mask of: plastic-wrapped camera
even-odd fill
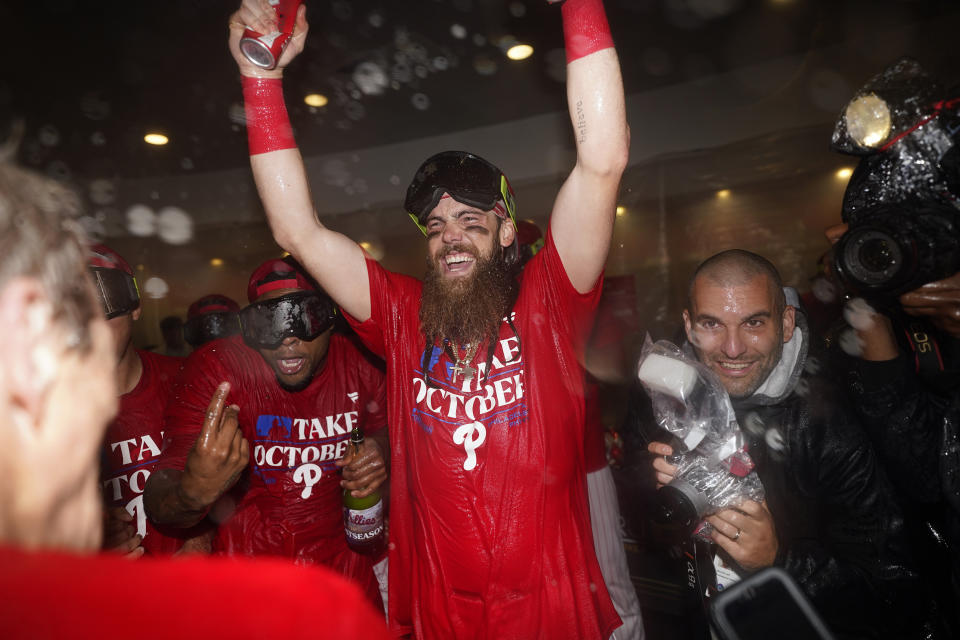
[[[873,299],[891,298],[960,271],[960,144],[960,88],[945,91],[914,60],[903,58],[867,82],[847,104],[836,125],[831,144],[836,151],[861,157],[844,193],[842,218],[850,226],[835,248],[833,262],[838,275],[851,292]]]
[[[764,499],[763,487],[755,472],[726,390],[706,367],[668,341],[650,342],[648,337],[638,368],[638,377],[650,397],[657,424],[671,435],[677,471],[673,481],[658,491],[654,521],[684,538],[692,533],[705,540],[710,540],[711,526],[702,519],[717,511],[737,505],[748,499],[759,502]]]

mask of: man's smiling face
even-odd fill
[[[472,274],[479,260],[488,259],[494,254],[495,243],[499,241],[501,226],[495,214],[458,202],[446,194],[426,219],[426,224],[429,255],[438,274],[444,279],[465,277]]]
[[[782,310],[778,310],[773,286],[766,275],[758,275],[741,284],[720,283],[708,277],[698,277],[691,288],[690,307],[683,312],[686,333],[699,359],[716,374],[732,398],[745,398],[754,393],[763,383],[780,361],[784,342],[790,341],[794,328],[794,308],[789,306]]]

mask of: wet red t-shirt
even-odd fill
[[[184,532],[156,526],[146,518],[143,505],[144,486],[160,455],[163,438],[163,414],[183,359],[137,350],[143,368],[140,379],[133,390],[120,396],[117,418],[107,428],[101,453],[101,478],[104,500],[108,507],[123,506],[134,517],[133,524],[143,539],[142,545],[148,554],[168,554],[177,551],[182,544]]]
[[[88,556],[44,551],[35,553],[0,546],[0,637],[10,639],[68,638],[75,639],[127,636],[143,640],[181,638],[228,638],[235,640],[270,638],[296,639],[337,638],[385,640],[389,637],[381,613],[374,610],[353,584],[321,567],[297,567],[281,561],[265,559],[243,560],[192,556],[181,558],[145,558],[135,562],[117,556]],[[152,594],[153,606],[149,611],[120,605],[126,592],[121,589]]]
[[[188,356],[166,415],[164,450],[159,467],[181,469],[202,425],[212,395],[222,380],[232,384],[226,403],[239,405],[239,425],[250,446],[250,465],[234,489],[224,495],[208,515],[218,526],[212,549],[218,553],[249,556],[282,556],[298,562],[328,565],[360,582],[374,600],[379,600],[371,559],[348,550],[343,525],[341,477],[334,462],[345,454],[352,428],[358,424],[367,435],[386,425],[385,394],[382,371],[346,337],[333,334],[325,360],[306,389],[290,393],[279,386],[274,373],[258,352],[246,346],[238,336],[210,342]]]
[[[350,321],[367,346],[386,357],[392,452],[389,611],[391,631],[421,638],[580,639],[608,638],[619,621],[609,598],[595,556],[591,534],[584,463],[583,344],[600,291],[599,283],[589,294],[579,294],[570,283],[549,233],[545,247],[527,265],[510,323],[503,321],[488,372],[486,343],[480,347],[471,365],[482,372],[468,382],[455,374],[454,363],[438,344],[427,350],[418,319],[422,282],[387,270],[368,258],[372,318],[363,323]],[[424,361],[430,378],[425,382]]]

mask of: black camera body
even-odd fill
[[[850,227],[834,248],[833,263],[837,275],[850,292],[876,302],[894,302],[897,296],[930,282],[949,277],[960,270],[960,88],[945,92],[915,61],[904,57],[870,80],[850,101],[836,124],[831,145],[838,152],[862,157],[845,190],[841,217]]]

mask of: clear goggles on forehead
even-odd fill
[[[202,314],[189,319],[185,322],[183,330],[185,339],[192,347],[197,347],[210,341],[231,336],[240,333],[240,326],[238,313],[234,311],[221,311]]]
[[[251,304],[240,311],[240,321],[243,338],[247,345],[256,349],[277,349],[287,337],[295,337],[305,341],[312,341],[332,326],[336,316],[336,307],[330,299],[314,291],[300,291],[277,298]]]
[[[449,193],[456,201],[486,211],[492,210],[499,201],[503,200],[506,211],[515,224],[515,202],[512,190],[504,174],[496,167],[480,157],[465,152],[447,151],[430,157],[422,164],[408,188],[404,203],[404,209],[426,236],[426,218],[439,202],[444,193]]]
[[[89,267],[88,270],[107,319],[110,319],[130,313],[140,306],[140,297],[135,278],[122,270],[102,267]]]

